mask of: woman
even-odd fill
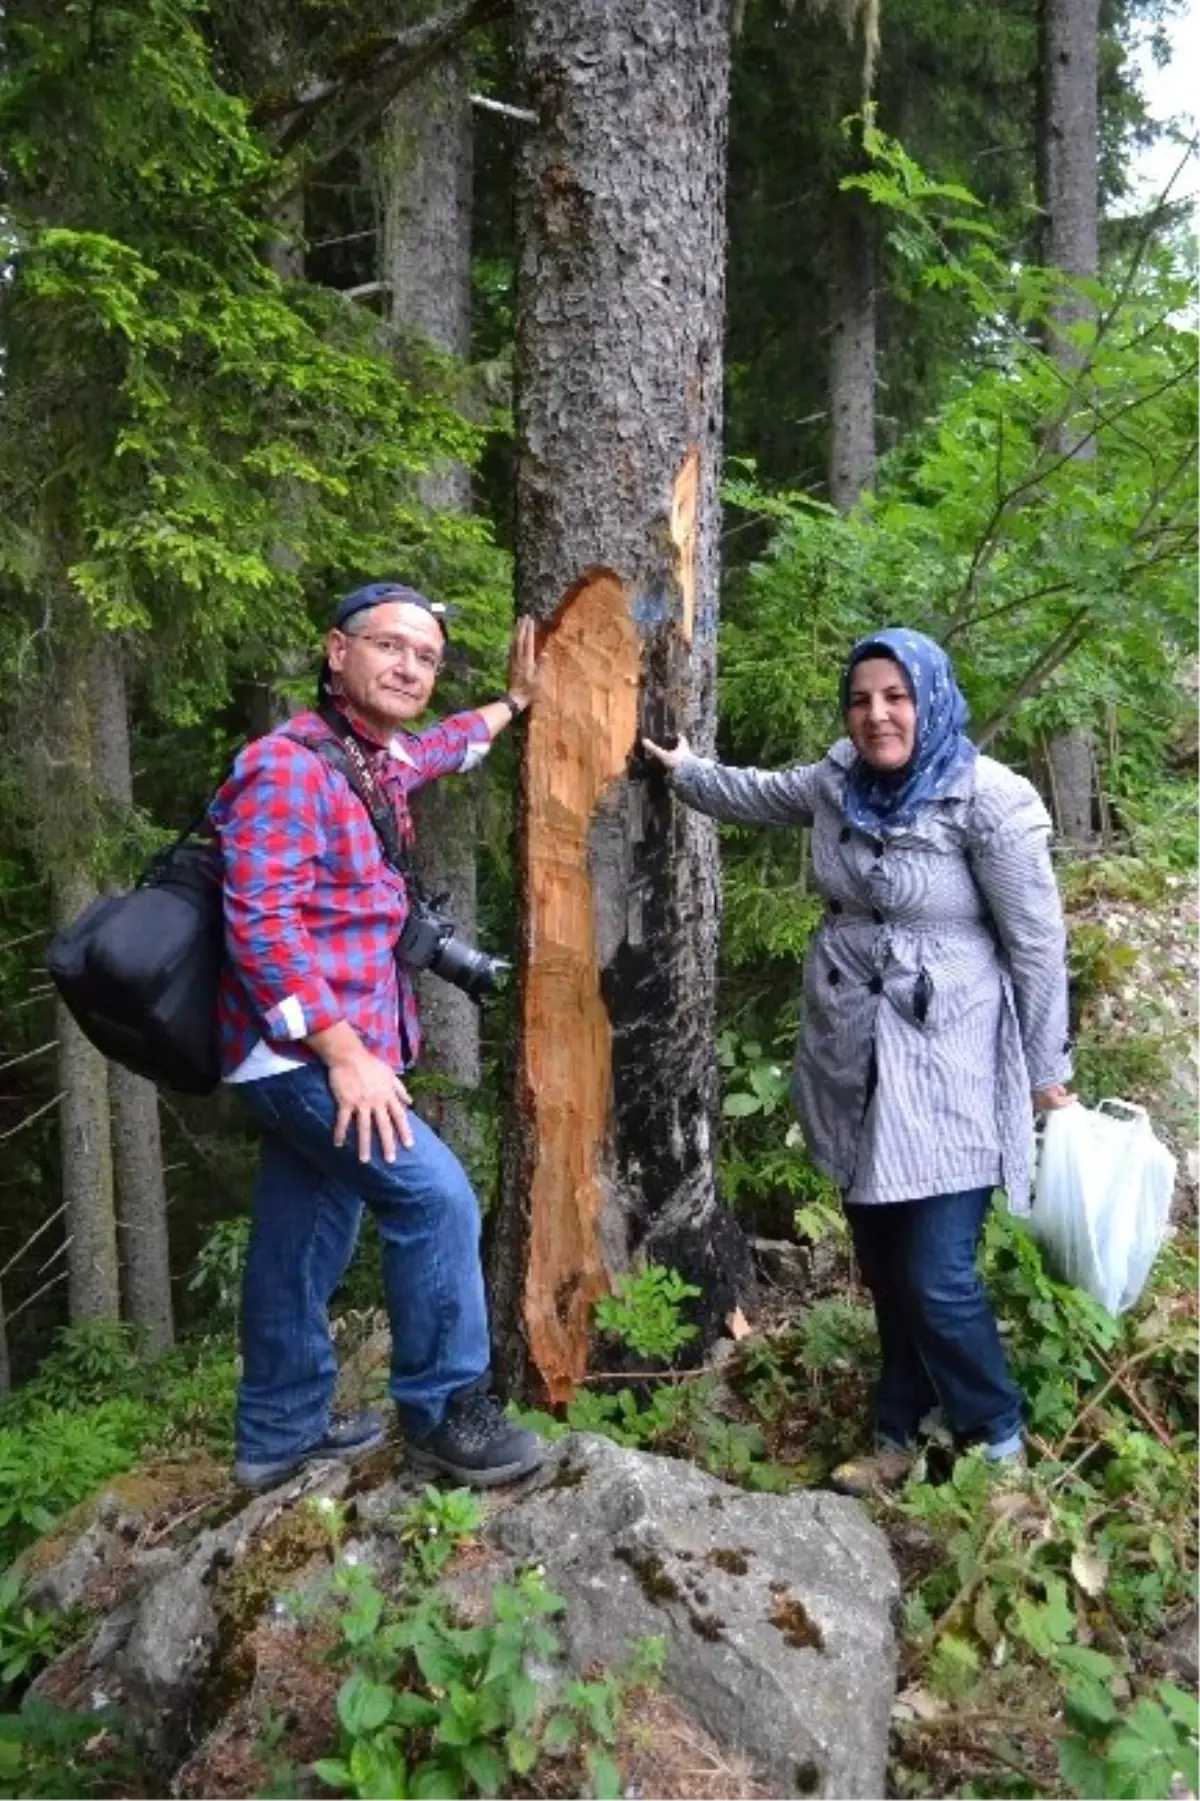
[[[1013,1212],[1029,1210],[1033,1111],[1070,1104],[1064,925],[1049,855],[1050,819],[1029,782],[977,751],[964,733],[968,712],[946,653],[922,634],[892,627],[857,643],[841,680],[841,702],[847,733],[820,762],[772,772],[728,768],[694,755],[683,738],[671,751],[645,740],[685,804],[723,821],[812,826],[813,877],[827,909],[806,956],[802,1026],[793,1089],[810,1156],[841,1188],[858,1262],[873,1298],[883,1354],[875,1418],[875,1455],[834,1471],[833,1484],[855,1494],[901,1481],[911,1466],[919,1421],[939,1402],[959,1445],[978,1444],[998,1463],[1021,1456],[1022,1399],[1009,1374],[997,1326],[976,1272],[976,1255],[993,1188],[1004,1186]]]

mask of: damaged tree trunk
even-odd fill
[[[380,164],[383,266],[393,324],[464,360],[470,352],[470,274],[473,140],[467,68],[464,55],[452,51],[406,90],[387,115]],[[424,1066],[446,1085],[422,1096],[422,1108],[430,1123],[470,1167],[477,1163],[480,1137],[467,1097],[479,1087],[481,1070],[478,1010],[471,998],[434,975],[419,977]],[[449,893],[458,935],[476,941],[476,790],[472,779],[428,784],[413,801],[418,859],[424,885],[431,894]],[[467,512],[471,499],[469,470],[454,463],[420,478],[419,491],[426,506]]]
[[[519,606],[542,622],[542,688],[526,729],[519,823],[523,934],[515,1076],[515,1120],[490,1262],[498,1357],[508,1381],[563,1401],[587,1368],[591,1307],[635,1257],[672,1266],[702,1286],[704,1337],[749,1290],[749,1257],[739,1229],[717,1203],[714,1175],[716,1081],[714,1037],[719,881],[714,825],[680,806],[638,756],[638,735],[686,732],[702,753],[713,745],[729,17],[721,0],[520,0],[516,15],[527,102],[540,121],[526,136],[519,177],[517,566]]]

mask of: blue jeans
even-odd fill
[[[892,1203],[845,1206],[861,1274],[874,1299],[882,1356],[882,1369],[876,1397],[876,1437],[881,1444],[904,1448],[913,1442],[921,1416],[939,1402],[959,1444],[982,1443],[995,1454],[1007,1455],[1019,1447],[1023,1409],[1022,1396],[1010,1377],[995,1318],[977,1272],[976,1256],[991,1197],[989,1188]]]
[[[241,1085],[238,1092],[265,1133],[244,1281],[241,1326],[243,1372],[237,1398],[237,1455],[251,1461],[272,1461],[308,1450],[325,1435],[338,1367],[327,1318],[327,1305],[353,1254],[365,1202],[375,1216],[382,1242],[385,1295],[393,1341],[389,1390],[406,1433],[426,1433],[440,1423],[450,1396],[475,1380],[489,1367],[489,1333],[479,1251],[480,1218],[476,1198],[458,1159],[426,1124],[410,1112],[414,1148],[398,1147],[395,1164],[385,1163],[375,1137],[370,1163],[359,1162],[355,1138],[340,1149],[333,1144],[335,1108],[324,1067],[309,1065]]]

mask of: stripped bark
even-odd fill
[[[523,933],[515,1073],[516,1116],[490,1258],[497,1354],[509,1381],[562,1401],[587,1369],[591,1307],[635,1256],[674,1266],[705,1288],[702,1345],[751,1281],[745,1241],[715,1197],[715,966],[720,890],[713,824],[678,806],[636,753],[639,729],[660,737],[685,729],[702,751],[712,745],[714,719],[728,29],[725,0],[521,0],[516,19],[527,101],[541,123],[526,136],[519,181],[517,557],[519,606],[543,622],[543,688],[527,726],[519,822]]]
[[[380,162],[383,266],[393,323],[418,333],[441,350],[465,359],[470,351],[470,273],[473,141],[467,65],[462,56],[451,51],[414,83],[388,113]],[[478,1164],[481,1137],[467,1097],[479,1087],[481,1069],[477,1005],[457,988],[430,974],[419,978],[425,1067],[440,1079],[439,1087],[421,1097],[426,1118],[470,1167]],[[476,877],[477,793],[472,779],[430,784],[414,799],[417,859],[427,891],[450,894],[458,934],[473,942],[476,935]],[[469,471],[454,463],[420,478],[420,496],[429,507],[467,511],[471,502]]]
[[[1039,181],[1043,220],[1042,262],[1072,278],[1094,278],[1098,271],[1098,58],[1099,0],[1042,0],[1040,20],[1042,85],[1039,142]],[[1051,801],[1058,829],[1072,843],[1093,841],[1093,803],[1096,787],[1096,759],[1091,731],[1081,724],[1054,735],[1046,749],[1052,777]],[[1078,368],[1086,355],[1075,330],[1093,309],[1084,297],[1068,291],[1052,307],[1048,347],[1060,366],[1069,371]],[[1096,454],[1090,419],[1081,426],[1068,420],[1059,436],[1058,448],[1083,461]]]
[[[168,1349],[175,1343],[167,1217],[158,1098],[153,1083],[113,1063],[108,1070],[112,1155],[123,1296],[127,1318],[144,1330],[149,1348],[156,1352]],[[91,650],[89,674],[92,763],[98,793],[115,809],[131,809],[133,801],[129,722],[123,647],[114,635],[98,638]]]

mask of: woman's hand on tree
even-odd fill
[[[531,705],[537,695],[539,684],[539,661],[536,644],[535,622],[531,616],[525,615],[517,620],[510,646],[508,674],[508,692],[522,709]]]
[[[680,734],[674,747],[669,749],[659,745],[647,737],[641,738],[644,751],[670,771],[674,771],[682,761],[693,754],[686,737]]]
[[[1062,1084],[1053,1084],[1034,1092],[1033,1103],[1036,1110],[1040,1112],[1046,1112],[1059,1109],[1075,1103],[1079,1097]]]

